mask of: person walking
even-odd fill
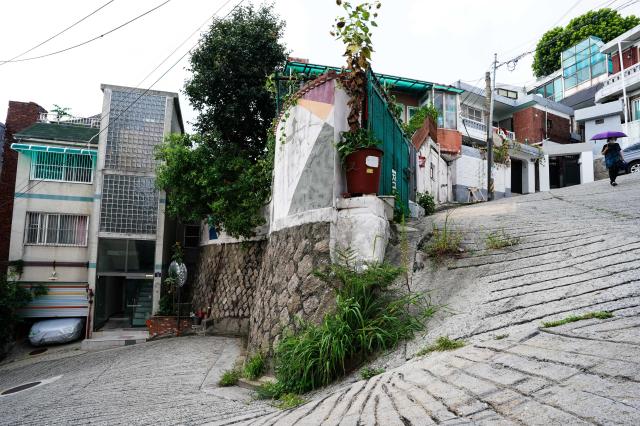
[[[607,143],[603,146],[602,153],[605,157],[605,164],[608,170],[610,181],[611,186],[617,186],[616,180],[620,167],[624,162],[621,151],[620,145],[616,142],[616,138],[612,137],[607,139]]]

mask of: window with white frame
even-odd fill
[[[184,240],[183,244],[185,248],[198,248],[200,241],[200,225],[184,225]]]
[[[462,108],[462,116],[465,118],[481,123],[483,123],[483,111],[480,109],[476,108],[466,105],[463,104],[461,110]]]
[[[82,215],[51,213],[27,212],[26,219],[25,240],[25,244],[32,245],[63,246],[87,246],[88,216]]]
[[[93,156],[84,154],[60,153],[36,151],[32,153],[31,170],[31,180],[37,180],[84,183],[92,183],[93,177]]]

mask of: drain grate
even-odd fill
[[[20,385],[16,387],[3,391],[0,395],[7,395],[19,392],[36,386],[42,383],[38,381],[36,382],[32,382]]]
[[[36,349],[30,352],[29,351],[29,355],[37,355],[45,352],[49,349],[47,348],[38,348],[40,349]]]

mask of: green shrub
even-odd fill
[[[240,371],[236,369],[231,369],[233,370],[228,370],[224,372],[218,383],[219,385],[224,387],[236,385],[239,379],[240,379],[241,375]]]
[[[0,360],[4,355],[4,351],[14,339],[14,329],[16,324],[22,321],[22,317],[18,314],[18,310],[26,305],[32,300],[34,296],[40,296],[46,294],[48,290],[46,286],[40,284],[32,286],[31,290],[26,289],[14,280],[17,274],[13,273],[5,274],[0,271],[0,325]]]
[[[436,206],[435,201],[433,195],[426,193],[417,193],[417,204],[421,206],[425,210],[425,214],[428,216],[435,213]]]
[[[448,351],[458,349],[465,345],[464,341],[458,340],[453,340],[446,336],[440,336],[436,341],[436,343],[422,349],[415,355],[421,356],[437,351]]]
[[[336,145],[336,149],[342,161],[345,161],[347,156],[361,149],[375,147],[376,147],[382,143],[376,138],[371,131],[361,128],[354,131],[343,132],[341,135],[341,139]]]
[[[373,377],[381,374],[385,372],[384,368],[376,368],[366,367],[362,369],[361,368],[360,374],[361,378],[365,380],[367,380]]]
[[[250,380],[255,380],[262,376],[264,372],[265,365],[264,358],[262,354],[258,352],[246,361],[244,367],[244,377]]]
[[[348,261],[329,266],[325,271],[315,273],[322,280],[334,287],[336,295],[336,309],[331,313],[327,314],[319,325],[299,320],[298,333],[285,335],[276,349],[276,376],[284,391],[300,394],[327,384],[344,374],[371,354],[377,351],[394,347],[399,341],[413,337],[414,333],[423,330],[425,319],[434,313],[434,308],[430,307],[422,294],[400,294],[389,287],[404,269],[385,264],[370,264],[364,271],[356,271]]]
[[[434,106],[430,104],[426,104],[418,109],[410,119],[408,123],[403,126],[406,134],[411,138],[415,132],[423,126],[426,119],[429,118],[437,122],[438,110]]]

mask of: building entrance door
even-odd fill
[[[147,319],[151,316],[152,304],[153,279],[121,276],[99,276],[96,284],[94,326],[96,330],[101,328],[110,329],[137,327],[144,327]]]

